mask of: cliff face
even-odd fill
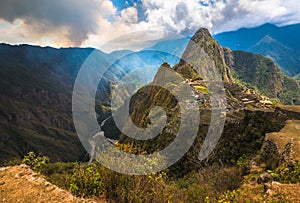
[[[290,120],[286,121],[285,126],[281,131],[277,132],[273,132],[266,134],[265,140],[264,142],[263,149],[268,152],[273,151],[276,156],[272,155],[270,152],[267,157],[271,161],[276,162],[280,164],[292,164],[300,160],[300,147],[299,149],[300,144],[299,140],[300,136],[300,108],[297,106],[283,106],[281,111],[284,115],[288,115],[293,118],[298,120]]]
[[[259,92],[268,97],[273,99],[277,99],[281,102],[285,104],[300,104],[300,90],[297,82],[293,79],[283,74],[272,60],[259,55],[241,51],[232,51],[228,49],[225,49],[225,55],[226,63],[233,71],[236,78],[259,90]]]
[[[175,67],[175,71],[182,75],[186,78],[193,80],[199,78],[199,75],[197,73],[205,73],[206,65],[207,65],[200,56],[198,49],[203,50],[212,61],[221,76],[223,81],[228,83],[232,82],[232,77],[231,72],[228,66],[226,65],[224,55],[223,49],[216,40],[213,39],[211,35],[207,29],[203,28],[196,32],[196,33],[192,38],[184,52],[182,58],[185,59],[192,59],[199,60],[195,63],[199,66],[195,67],[191,67],[191,64],[188,64],[186,61],[182,60]]]
[[[276,99],[285,104],[300,104],[300,89],[297,83],[294,79],[284,75],[272,60],[257,54],[254,54],[242,51],[232,51],[227,48],[222,48],[218,42],[214,39],[212,37],[207,29],[200,29],[192,38],[184,52],[181,60],[174,68],[177,72],[187,79],[196,80],[202,79],[205,80],[205,76],[210,73],[206,66],[210,65],[206,60],[207,56],[211,59],[213,64],[220,75],[225,85],[229,85],[235,83],[239,80],[247,86],[247,87],[254,88],[264,95],[272,99]],[[192,61],[193,64],[190,64],[185,60]],[[202,56],[206,54],[206,58]]]

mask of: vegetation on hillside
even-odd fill
[[[234,190],[240,186],[242,179],[241,173],[238,167],[223,168],[217,167],[209,167],[200,171],[194,171],[181,178],[175,178],[167,171],[145,176],[137,176],[123,175],[112,171],[96,163],[87,164],[85,163],[48,163],[44,164],[45,157],[36,156],[32,151],[24,159],[24,163],[28,164],[31,168],[46,176],[47,180],[61,187],[69,190],[75,195],[79,197],[99,197],[104,198],[110,202],[158,202],[193,202],[216,201],[225,198],[223,194],[230,190]]]
[[[233,50],[241,50],[254,53],[260,54],[264,56],[272,59],[280,68],[282,72],[290,76],[294,76],[300,72],[300,63],[299,46],[300,42],[298,37],[300,33],[300,24],[298,24],[283,26],[278,27],[278,26],[271,24],[266,24],[255,28],[244,28],[236,31],[230,32],[221,33],[214,36],[221,44],[222,46],[231,48]]]
[[[236,77],[240,80],[244,82],[249,84],[256,89],[261,93],[266,96],[272,99],[278,99],[281,103],[288,104],[300,104],[300,90],[299,86],[295,80],[281,73],[279,69],[272,60],[259,55],[254,54],[241,51],[234,51],[230,52],[227,52],[227,57],[233,57],[233,64],[229,65],[232,67]]]
[[[160,106],[165,110],[167,117],[167,124],[159,135],[153,139],[145,141],[138,141],[130,138],[116,130],[112,121],[108,120],[109,125],[104,128],[105,133],[120,141],[114,146],[127,153],[134,154],[148,154],[161,150],[170,144],[178,133],[180,125],[185,125],[186,129],[192,129],[195,119],[200,119],[199,129],[195,141],[188,153],[174,165],[168,169],[159,173],[146,176],[135,176],[120,174],[104,167],[97,163],[61,162],[51,163],[50,159],[55,162],[59,161],[82,160],[84,152],[77,139],[71,119],[71,109],[63,108],[70,105],[70,90],[64,80],[60,80],[56,88],[64,87],[62,95],[56,90],[33,90],[37,84],[30,86],[28,91],[22,90],[20,94],[18,87],[11,92],[4,91],[0,96],[5,102],[0,104],[0,127],[6,135],[0,143],[0,152],[9,156],[22,156],[25,152],[34,151],[42,156],[29,152],[22,162],[43,175],[51,182],[71,192],[78,197],[99,197],[111,202],[236,202],[247,199],[247,194],[252,194],[243,187],[248,178],[257,185],[259,198],[266,194],[263,184],[269,182],[260,180],[260,174],[272,169],[271,179],[284,183],[296,183],[300,181],[299,163],[281,163],[280,155],[274,143],[266,144],[265,135],[270,132],[277,132],[283,128],[286,120],[296,118],[300,114],[284,111],[259,93],[261,93],[275,100],[278,99],[282,102],[292,104],[300,102],[299,86],[294,80],[283,75],[272,61],[261,56],[239,51],[224,50],[211,36],[206,29],[200,29],[192,39],[208,57],[207,61],[199,58],[199,52],[191,49],[193,45],[189,44],[184,54],[185,58],[192,58],[197,67],[204,75],[197,74],[187,62],[182,60],[172,69],[167,63],[163,64],[156,75],[152,84],[139,90],[130,101],[130,107],[131,119],[137,127],[146,128],[151,122],[149,115],[153,107]],[[214,150],[209,157],[201,161],[197,158],[210,126],[213,130],[223,124],[219,121],[211,124],[212,106],[209,93],[218,94],[208,88],[210,83],[216,83],[220,81],[206,81],[205,74],[209,74],[209,70],[204,68],[212,64],[217,68],[224,83],[224,100],[218,100],[218,108],[227,103],[222,115],[226,120],[222,136]],[[162,82],[169,88],[180,94],[186,94],[186,91],[181,91],[179,83],[191,87],[191,93],[201,114],[201,118],[192,118],[190,122],[180,123],[182,117],[180,106],[175,96],[165,88],[155,86],[156,82]],[[111,115],[111,109],[102,105],[110,100],[105,93],[103,102],[97,101],[96,111],[99,115],[99,122]],[[163,68],[175,70],[179,74],[184,77],[183,82],[168,76]],[[103,87],[107,92],[113,85],[108,81],[104,81]],[[9,76],[9,68],[1,70]],[[253,172],[253,165],[257,166],[258,171]],[[46,78],[49,71],[40,75]],[[49,86],[53,87],[53,81],[49,81]],[[32,79],[25,73],[26,80]],[[17,65],[18,69],[22,70],[22,66]],[[8,105],[8,112],[4,109]],[[48,99],[45,100],[44,93]],[[162,163],[153,163],[157,165]]]

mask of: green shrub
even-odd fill
[[[237,200],[237,196],[239,193],[239,191],[238,190],[235,190],[231,191],[227,191],[221,195],[218,201],[220,203],[235,203],[239,202]]]
[[[101,175],[97,169],[96,166],[92,165],[91,166],[83,167],[78,166],[74,173],[71,177],[69,181],[69,190],[70,190],[72,194],[82,197],[86,197],[101,196],[104,192],[103,184]]]
[[[277,168],[279,164],[280,156],[279,154],[276,146],[274,142],[269,141],[267,142],[269,143],[262,147],[262,148],[259,152],[259,162],[260,164],[265,163],[266,165],[266,169],[271,170],[273,170]]]
[[[249,172],[250,166],[250,159],[245,155],[244,155],[240,157],[237,162],[237,165],[240,169],[243,175],[247,174]]]
[[[45,156],[38,156],[33,152],[29,152],[24,158],[22,162],[27,165],[32,169],[35,171],[40,172],[50,163],[49,158]]]
[[[296,183],[300,183],[300,162],[297,162],[293,164],[285,164],[278,167],[271,175],[273,179],[273,180],[284,183],[290,183],[294,184]]]
[[[78,167],[78,163],[76,162],[66,163],[60,162],[56,162],[58,163],[49,164],[44,166],[42,173],[47,176],[55,174],[73,174],[75,168]]]
[[[96,163],[89,164],[69,163],[58,163],[50,164],[48,157],[40,157],[31,151],[22,162],[45,175],[48,181],[58,186],[69,190],[73,194],[80,197],[97,197],[104,198],[109,201],[115,202],[150,203],[173,202],[216,202],[220,200],[220,195],[224,195],[225,200],[232,199],[232,193],[223,193],[226,191],[231,191],[239,187],[242,180],[241,170],[236,167],[227,168],[207,167],[199,171],[193,171],[180,179],[173,177],[168,177],[166,171],[156,174],[141,176],[125,175],[110,170]],[[240,160],[243,166],[247,159],[245,157]]]
[[[46,176],[47,181],[48,181],[64,189],[69,189],[69,186],[68,181],[73,174],[75,168],[78,167],[78,163],[77,162],[73,163],[68,163],[58,162],[56,163],[44,165],[43,170],[42,169],[41,173]]]

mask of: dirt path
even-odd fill
[[[70,193],[55,186],[48,182],[40,175],[34,172],[25,165],[20,166],[16,166],[3,168],[0,168],[0,202],[13,203],[18,203],[16,202],[25,203],[44,203],[48,202],[55,203],[66,203],[89,202],[97,202],[95,201],[79,199],[75,197]]]

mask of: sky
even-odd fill
[[[209,29],[211,33],[216,34],[222,32],[236,30],[245,27],[255,27],[267,23],[272,23],[279,26],[300,23],[300,11],[299,0],[177,0],[0,0],[0,42],[12,44],[28,44],[44,46],[61,47],[92,47],[100,49],[107,52],[120,49],[126,49],[137,50],[147,46],[154,42],[171,38],[175,35],[180,36],[190,36],[200,28],[204,27]]]

